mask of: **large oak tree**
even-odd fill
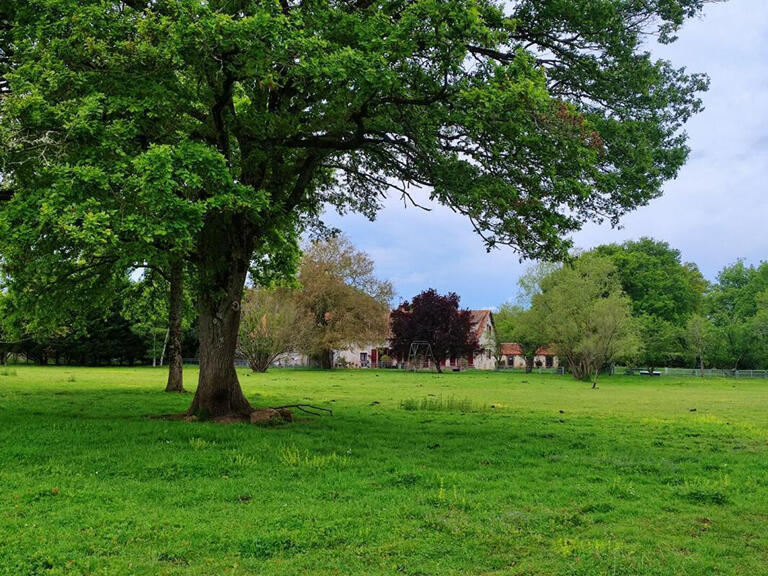
[[[197,265],[201,370],[191,412],[211,416],[249,412],[233,366],[243,286],[251,260],[326,202],[374,215],[383,196],[395,189],[408,196],[408,185],[427,186],[433,199],[468,217],[489,247],[507,243],[529,257],[565,255],[568,245],[563,236],[588,220],[616,220],[660,193],[662,183],[675,175],[687,156],[682,123],[700,107],[696,94],[707,81],[650,56],[642,41],[653,36],[669,42],[685,19],[699,13],[705,0],[583,0],[493,2],[489,0],[277,0],[32,0],[20,2],[0,1],[0,75],[8,82],[0,106],[1,171],[0,248],[7,271],[19,290],[33,291],[62,273],[77,275],[113,258],[144,261],[168,251]]]

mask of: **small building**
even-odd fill
[[[519,344],[510,342],[506,342],[501,344],[500,348],[501,362],[504,367],[508,368],[525,369],[526,362]],[[557,368],[559,365],[557,356],[547,348],[543,347],[538,349],[534,358],[534,369],[539,368]]]

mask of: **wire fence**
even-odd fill
[[[710,369],[678,368],[657,368],[652,376],[661,377],[675,376],[684,377],[722,378],[759,379],[768,379],[768,370],[756,370]],[[605,368],[603,372],[607,374],[639,376],[651,376],[651,375],[646,368],[636,367],[614,366]],[[548,368],[534,368],[531,373],[544,374],[566,374],[565,368],[561,366]],[[500,365],[495,369],[499,371],[525,373],[525,368],[516,368]],[[184,365],[199,365],[199,359],[193,358],[184,358]],[[248,367],[248,363],[243,359],[235,359],[235,367]],[[379,365],[378,368],[402,368],[401,366]],[[297,365],[288,364],[289,367],[301,367]],[[451,370],[452,367],[446,367],[445,370]]]
[[[614,368],[614,374],[636,375],[645,376],[690,376],[708,378],[717,377],[759,379],[768,379],[768,370],[742,370],[711,368],[702,370],[697,368],[657,368],[652,375],[646,369],[635,367],[617,367]]]

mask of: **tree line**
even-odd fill
[[[500,339],[519,343],[530,371],[536,350],[544,346],[551,347],[577,378],[591,376],[594,381],[605,364],[617,361],[645,367],[652,374],[659,366],[694,366],[702,369],[712,367],[735,370],[768,368],[768,262],[751,267],[740,260],[723,268],[712,282],[706,281],[695,264],[682,262],[680,252],[664,242],[643,238],[636,241],[601,246],[572,258],[565,264],[539,264],[528,271],[520,281],[521,303],[501,305],[496,315],[496,327]]]

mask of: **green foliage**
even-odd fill
[[[361,345],[385,341],[388,332],[389,308],[393,293],[392,284],[375,278],[373,260],[366,254],[356,249],[345,236],[339,236],[315,242],[307,249],[300,268],[299,279],[302,288],[297,294],[297,306],[303,328],[299,348],[306,353],[318,359],[323,367],[331,368],[331,354],[333,350],[341,350],[356,344]]]
[[[662,321],[680,326],[694,313],[699,312],[706,283],[695,264],[681,262],[680,252],[672,248],[665,242],[643,237],[636,241],[628,241],[621,245],[614,244],[601,246],[595,249],[596,253],[610,257],[616,267],[623,291],[631,298],[633,314],[637,317],[650,316]]]
[[[103,274],[147,261],[161,267],[166,253],[198,261],[202,293],[217,294],[227,282],[221,272],[236,260],[250,261],[254,252],[265,276],[270,278],[295,265],[295,231],[314,220],[325,203],[373,216],[394,182],[432,186],[432,198],[469,217],[489,247],[509,243],[526,256],[565,256],[568,234],[589,220],[613,220],[661,193],[662,183],[675,175],[688,154],[681,125],[701,107],[697,94],[706,88],[706,79],[652,58],[642,45],[648,34],[670,42],[685,19],[701,12],[703,0],[562,2],[542,4],[528,0],[504,6],[485,0],[350,2],[336,3],[177,1],[105,3],[99,0],[36,0],[2,4],[1,74],[9,84],[0,104],[0,167],[3,175],[0,212],[0,249],[12,282],[43,299],[53,280]],[[219,230],[237,230],[243,235],[230,246],[213,248]]]
[[[682,354],[686,322],[692,315],[701,311],[703,293],[708,286],[695,264],[681,262],[681,253],[664,242],[645,237],[635,241],[628,241],[620,245],[611,244],[598,247],[593,252],[610,257],[616,267],[623,291],[630,298],[633,314],[636,319],[643,346],[637,359],[652,371],[655,367],[676,362]]]
[[[530,372],[533,368],[535,355],[539,349],[549,344],[551,335],[545,325],[544,315],[540,309],[526,309],[506,303],[501,306],[494,317],[498,338],[504,342],[513,342],[519,345],[521,351],[526,361],[526,371]]]
[[[686,325],[685,338],[689,353],[702,371],[702,376],[707,362],[712,362],[711,358],[718,345],[718,335],[714,326],[709,319],[701,315],[693,315],[688,321]]]
[[[247,291],[242,303],[240,328],[238,339],[238,353],[245,357],[254,372],[265,372],[274,361],[283,354],[297,350],[308,329],[307,322],[303,319],[297,306],[298,302],[296,292],[287,287],[262,288],[258,287]]]
[[[260,405],[281,405],[305,400],[334,408],[334,415],[271,428],[158,420],[148,416],[182,411],[188,399],[161,393],[165,372],[158,369],[63,369],[18,366],[12,379],[0,375],[0,476],[0,574],[110,574],[195,576],[233,572],[268,576],[428,574],[438,576],[502,572],[590,575],[730,574],[735,566],[745,574],[764,574],[768,488],[765,480],[768,397],[764,382],[728,379],[605,377],[598,392],[562,376],[474,371],[435,375],[371,370],[337,373],[286,370],[248,376],[240,372],[247,396]],[[475,405],[497,405],[497,409],[471,412],[402,410],[400,402],[430,394],[467,398]],[[188,367],[189,382],[196,381],[196,369]]]
[[[616,268],[609,258],[587,253],[575,259],[569,264],[542,279],[541,292],[533,297],[532,313],[540,316],[548,340],[562,360],[566,361],[574,377],[578,379],[591,376],[594,384],[603,366],[622,357],[631,357],[639,347],[636,326],[631,316],[630,300],[623,294]]]
[[[768,364],[768,358],[765,354],[766,344],[764,324],[768,287],[768,262],[761,263],[758,267],[745,265],[743,261],[738,261],[732,265],[727,266],[720,271],[715,282],[706,296],[705,305],[705,312],[714,324],[718,338],[716,361],[720,364],[734,369]]]

